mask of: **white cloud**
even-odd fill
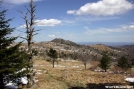
[[[80,8],[79,10],[69,10],[68,9],[67,14],[82,15],[90,15],[101,16],[99,15],[106,16],[118,15],[124,13],[125,13],[125,12],[134,8],[134,4],[133,4],[130,2],[126,0],[101,0],[95,3],[88,3],[81,7]]]
[[[130,25],[129,28],[130,29],[134,29],[134,25]]]
[[[20,4],[29,3],[31,1],[29,0],[4,0],[4,2],[14,4]],[[38,1],[42,1],[40,0],[33,0],[34,2]]]
[[[41,20],[37,20],[35,21],[37,26],[54,26],[58,25],[62,23],[62,21],[57,19],[52,19],[46,20],[48,19],[45,19]]]
[[[73,34],[69,34],[69,37],[73,37]]]
[[[87,24],[89,24],[94,21],[98,21],[109,20],[120,19],[120,17],[118,16],[98,16],[100,17],[92,16],[80,16],[76,17],[74,21],[77,22],[80,21],[85,21],[89,23]],[[75,20],[76,20],[77,21],[75,21]]]
[[[99,29],[91,30],[93,29],[88,29],[85,33],[88,35],[100,34],[104,34],[108,33],[108,30],[106,29]]]
[[[66,12],[68,13],[66,14],[75,14],[76,10],[70,10]]]
[[[115,33],[127,32],[133,30],[134,30],[134,25],[125,25],[127,26],[123,26],[119,28],[105,28],[91,29],[87,28],[89,27],[85,27],[83,28],[87,30],[86,31],[85,34],[89,35],[102,34]]]
[[[54,35],[48,35],[48,37],[53,38],[56,36]]]
[[[74,23],[76,23],[76,21],[74,20],[62,20],[63,22],[71,24]]]
[[[134,24],[130,25],[128,25],[122,26],[123,29],[128,30],[134,30]]]
[[[48,19],[44,19],[42,20],[38,20],[34,21],[37,23],[34,25],[39,26],[54,26],[59,25],[63,22],[61,21],[56,19],[52,19],[46,20]],[[26,28],[26,25],[20,25],[22,26],[18,27],[18,29],[25,28]]]
[[[22,25],[17,29],[26,28],[26,25]]]

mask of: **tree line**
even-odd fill
[[[134,60],[133,58],[130,62],[127,58],[128,57],[122,56],[118,59],[117,58],[117,63],[113,65],[113,66],[122,68],[125,72],[126,71],[131,68],[132,68],[132,67],[134,64]],[[108,51],[104,51],[102,54],[102,58],[99,60],[99,64],[98,67],[99,67],[105,71],[106,73],[107,71],[112,65],[112,61],[108,53]],[[80,53],[76,55],[77,57],[76,58],[80,60],[80,62],[81,60],[84,66],[85,66],[85,71],[87,68],[86,67],[89,62],[94,59],[94,56],[90,54],[86,53]],[[58,57],[58,54],[56,50],[52,48],[51,47],[49,51],[47,51],[47,55],[51,58],[53,66],[54,68],[54,63]],[[62,52],[63,58],[66,57],[66,54]]]

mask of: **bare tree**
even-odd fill
[[[31,0],[29,4],[29,8],[28,9],[25,5],[25,7],[27,11],[25,14],[21,11],[18,11],[24,16],[22,17],[25,21],[25,27],[26,31],[23,33],[26,33],[27,36],[25,37],[20,37],[26,40],[27,41],[28,49],[27,53],[28,55],[28,60],[26,61],[30,64],[26,67],[29,67],[27,69],[29,72],[28,77],[27,75],[28,79],[28,84],[30,87],[34,84],[33,77],[33,54],[34,54],[32,50],[33,50],[32,47],[34,43],[33,40],[34,35],[38,34],[36,32],[40,30],[35,30],[34,27],[35,23],[36,25],[35,18],[35,10],[36,6],[34,4],[33,0]]]
[[[82,53],[78,54],[78,59],[83,62],[83,63],[85,67],[85,71],[87,68],[87,64],[90,60],[92,56],[90,56],[90,54],[85,53]]]

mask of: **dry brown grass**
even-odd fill
[[[82,87],[86,89],[88,83],[89,84],[96,84],[94,85],[103,84],[125,84],[125,85],[127,84],[124,79],[124,75],[120,74],[113,74],[101,72],[96,72],[88,70],[84,70],[84,66],[81,65],[83,65],[82,62],[74,61],[60,61],[59,64],[61,66],[57,66],[54,68],[52,68],[52,64],[44,60],[38,59],[39,60],[35,60],[34,63],[37,66],[34,66],[38,71],[39,69],[42,74],[37,74],[35,75],[39,81],[35,84],[38,85],[34,88],[37,89],[72,89],[68,87],[75,87],[73,86]],[[89,68],[91,67],[90,63],[87,68]],[[80,66],[78,67],[71,67],[74,66]],[[46,71],[48,72],[43,72]],[[96,89],[95,87],[94,89]]]

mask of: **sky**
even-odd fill
[[[45,41],[49,41],[55,38],[62,38],[66,40],[70,40],[76,42],[134,42],[134,1],[132,0],[34,0],[34,5],[36,5],[36,9],[35,14],[36,18],[37,19],[34,21],[38,23],[34,26],[36,30],[40,29],[40,30],[36,36],[34,36],[34,41],[37,42]],[[12,34],[12,36],[17,36],[26,37],[25,31],[24,27],[26,22],[22,19],[23,15],[18,11],[22,11],[24,13],[28,12],[27,11],[25,7],[29,8],[29,1],[31,0],[3,0],[2,9],[9,9],[6,14],[6,18],[14,18],[10,23],[10,27],[15,27],[16,29]],[[18,38],[17,41],[22,41],[23,39]]]

